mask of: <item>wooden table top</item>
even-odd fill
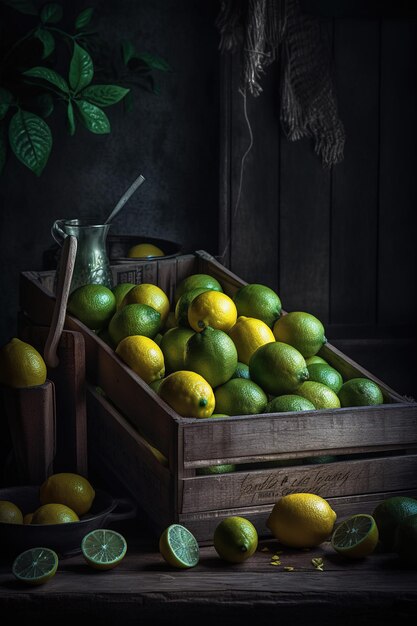
[[[212,622],[231,625],[275,623],[284,619],[290,624],[337,624],[374,625],[404,623],[405,618],[417,616],[417,570],[401,565],[395,555],[378,553],[358,562],[346,562],[336,554],[327,542],[310,551],[284,549],[271,539],[260,540],[259,549],[252,558],[243,564],[233,565],[222,562],[212,546],[202,547],[199,564],[191,570],[174,570],[165,563],[158,551],[157,542],[139,519],[116,523],[112,527],[126,537],[129,552],[118,568],[105,572],[98,572],[88,568],[81,555],[61,559],[55,577],[45,585],[35,588],[23,586],[11,574],[12,557],[0,559],[0,621],[2,625],[25,623],[29,624],[74,624],[81,619],[94,619],[94,624],[153,624],[191,624]],[[282,550],[280,566],[271,565],[271,557],[278,550]],[[323,557],[323,571],[317,570],[312,563],[314,557]]]

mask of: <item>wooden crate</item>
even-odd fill
[[[261,535],[269,534],[265,524],[269,511],[280,496],[294,492],[312,492],[327,498],[340,517],[355,512],[371,512],[377,503],[392,494],[417,495],[417,412],[417,404],[404,398],[328,343],[319,353],[347,379],[363,375],[378,383],[384,395],[384,404],[380,406],[241,416],[204,420],[179,416],[94,333],[72,316],[67,315],[65,328],[82,332],[85,341],[88,390],[89,462],[92,467],[103,470],[109,480],[116,480],[127,488],[147,515],[157,534],[170,523],[179,522],[187,526],[201,542],[210,542],[216,525],[224,517],[234,514],[244,516],[253,521]],[[208,273],[217,278],[231,297],[244,282],[202,250],[194,254],[156,261],[112,266],[114,282],[151,282],[159,285],[172,301],[176,284],[186,276],[198,272]],[[21,308],[33,324],[42,325],[49,324],[54,304],[52,292],[54,272],[23,272],[21,276]],[[225,463],[238,464],[237,472],[218,475],[198,475],[198,468]],[[157,459],[151,446],[156,447],[166,459],[166,465]],[[329,462],[314,463],[322,455],[333,455]]]

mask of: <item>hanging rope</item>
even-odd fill
[[[276,60],[281,60],[283,71],[280,118],[285,135],[292,141],[305,137],[313,137],[315,151],[320,157],[325,167],[329,167],[343,160],[345,137],[343,125],[338,115],[337,104],[332,82],[330,54],[322,36],[320,22],[313,17],[302,13],[299,0],[223,0],[216,24],[220,33],[220,51],[241,52],[241,71],[240,88],[243,93],[247,91],[256,97],[262,92],[261,79],[266,67]]]

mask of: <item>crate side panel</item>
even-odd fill
[[[129,423],[89,386],[87,395],[88,405],[88,437],[90,442],[91,460],[92,470],[97,469],[100,475],[108,478],[110,483],[113,474],[131,494],[139,505],[153,520],[168,521],[172,519],[174,514],[172,493],[173,489],[173,479],[168,469],[159,462],[149,450],[143,440]]]
[[[281,497],[292,493],[309,492],[326,498],[404,489],[405,487],[417,489],[417,454],[392,457],[345,461],[314,465],[295,466],[277,469],[255,470],[251,472],[240,471],[216,476],[204,476],[184,479],[182,513],[261,505],[269,503],[273,504]]]
[[[308,456],[308,451],[320,451],[328,453],[337,453],[346,450],[359,452],[399,446],[404,447],[413,447],[417,442],[417,404],[398,404],[373,407],[336,409],[325,411],[307,411],[300,413],[276,414],[267,414],[260,416],[241,417],[206,421],[200,420],[190,421],[184,429],[184,462],[190,466],[209,465],[211,461],[250,460],[250,457],[265,457],[269,455],[290,453],[294,456]]]

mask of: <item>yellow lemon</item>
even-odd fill
[[[210,417],[213,412],[215,403],[213,389],[205,379],[200,375],[194,372],[185,370],[181,370],[172,373],[163,380],[158,390],[159,396],[178,413],[182,416],[201,418],[205,418]]]
[[[144,283],[134,287],[127,292],[122,302],[122,307],[128,304],[144,304],[151,307],[160,313],[161,317],[161,325],[165,324],[170,308],[169,300],[165,292],[156,285]]]
[[[13,503],[9,501],[4,500],[0,500],[0,523],[23,524],[23,516],[21,510]]]
[[[245,518],[238,516],[230,516],[221,521],[217,526],[215,530],[213,540],[215,549],[222,560],[233,563],[242,563],[254,554],[258,545],[258,535],[256,529],[252,523]]]
[[[275,504],[268,518],[266,525],[278,541],[286,546],[298,548],[305,548],[317,546],[329,538],[333,530],[336,519],[336,514],[325,499],[315,494],[309,493],[297,493],[284,496]]]
[[[99,330],[105,328],[116,310],[116,296],[112,291],[103,285],[95,284],[86,284],[78,288],[69,295],[67,308],[68,312],[79,320],[92,330]]]
[[[14,388],[21,388],[41,385],[45,383],[47,374],[47,370],[45,362],[39,352],[31,345],[17,338],[13,338],[10,342],[3,346],[0,351],[0,384]]]
[[[338,397],[335,392],[324,384],[314,381],[307,380],[298,388],[296,393],[310,401],[316,409],[327,409],[340,408],[341,405]]]
[[[149,243],[140,243],[142,244],[137,244],[131,247],[128,252],[127,256],[130,258],[143,258],[164,256],[164,253],[159,247]]]
[[[231,298],[222,292],[211,290],[199,294],[190,304],[188,310],[188,320],[190,325],[196,332],[200,332],[208,326],[222,331],[227,332],[235,325],[237,318],[236,306]]]
[[[202,287],[185,291],[178,300],[175,307],[175,319],[178,326],[189,328],[190,326],[188,320],[188,309],[191,303],[197,296],[206,291],[209,291],[210,289]]]
[[[23,523],[24,525],[28,525],[31,524],[33,517],[33,511],[32,513],[28,513],[23,516]]]
[[[54,503],[65,505],[74,511],[77,515],[82,515],[88,512],[92,505],[95,496],[95,492],[89,481],[84,477],[74,473],[68,473],[64,472],[54,474],[47,478],[40,488],[40,501],[42,505]]]
[[[163,377],[165,373],[164,357],[161,348],[151,339],[147,337],[138,335],[124,337],[117,347],[116,352],[125,363],[148,384]]]
[[[273,329],[273,333],[277,341],[286,343],[297,349],[305,358],[314,356],[326,342],[327,340],[324,334],[324,328],[321,322],[314,316],[308,313],[295,311],[287,314],[283,316],[275,322]]]
[[[31,523],[33,525],[42,524],[57,524],[70,523],[79,521],[78,515],[69,507],[63,504],[55,503],[41,505],[34,513]]]
[[[275,338],[269,326],[259,319],[242,316],[239,316],[234,326],[230,329],[229,334],[235,344],[238,353],[239,361],[248,365],[252,354],[261,346],[275,341]]]

